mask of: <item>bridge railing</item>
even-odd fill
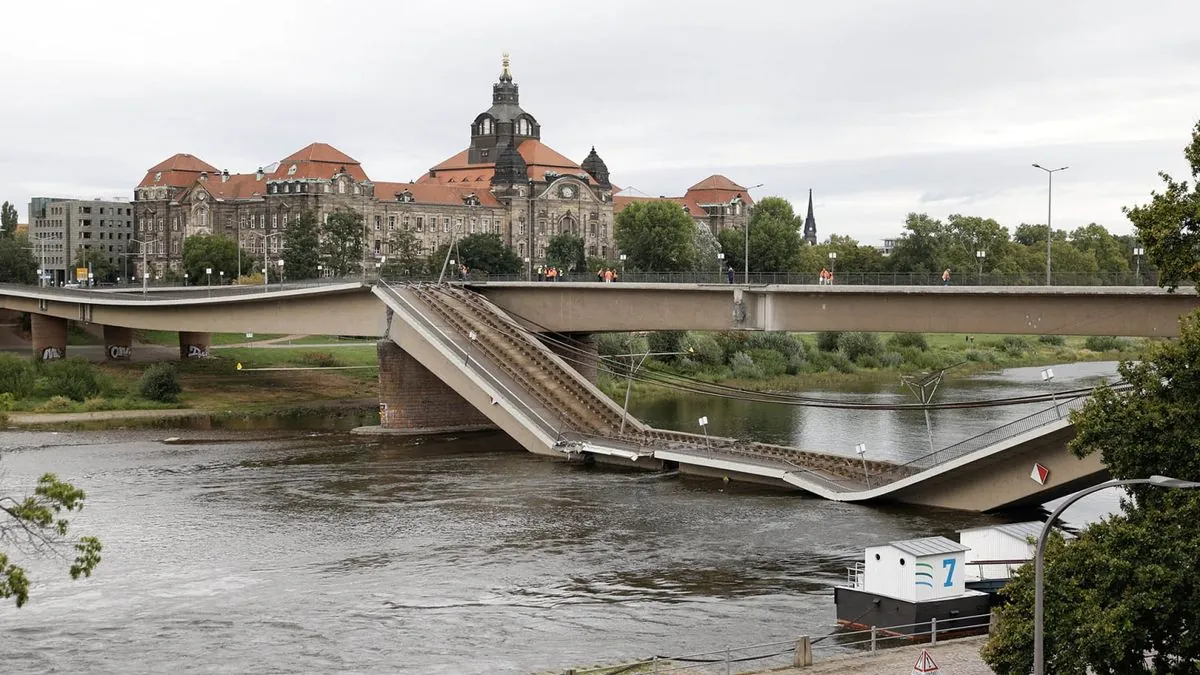
[[[867,273],[837,273],[833,286],[943,286],[940,273],[865,272]],[[1158,286],[1158,273],[1148,272],[1137,275],[1130,272],[1118,274],[1053,274],[1052,286]],[[629,272],[621,273],[619,269],[617,282],[636,283],[729,284],[727,273],[714,270],[705,272]],[[550,282],[534,273],[496,274],[472,270],[465,276],[452,270],[445,275],[448,281],[477,283],[542,281],[548,283],[599,283],[595,274],[567,273]],[[1044,275],[964,274],[951,278],[950,286],[1046,286]],[[734,274],[734,284],[821,285],[817,274],[786,272],[750,273],[748,283],[745,275],[739,271]],[[385,275],[381,278],[390,282],[420,281],[437,281],[437,275],[405,277]]]

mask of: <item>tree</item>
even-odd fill
[[[74,263],[77,268],[89,268],[96,283],[105,282],[111,283],[115,281],[118,274],[117,268],[110,262],[105,253],[97,249],[79,249]]]
[[[0,207],[0,236],[7,237],[14,237],[16,233],[16,229],[18,222],[18,217],[16,208],[6,201]]]
[[[478,233],[462,237],[452,244],[444,244],[431,255],[429,262],[433,273],[440,273],[445,262],[447,249],[453,245],[455,250],[450,257],[457,265],[466,265],[469,272],[480,272],[489,274],[504,275],[519,274],[523,268],[523,262],[511,249],[504,244],[499,234],[491,233]],[[448,277],[453,278],[460,273],[457,269],[451,269],[446,272]]]
[[[287,223],[283,236],[283,252],[282,257],[287,277],[293,279],[311,279],[317,277],[320,251],[320,225],[316,216],[311,210],[304,210],[294,219]]]
[[[37,282],[37,273],[38,265],[28,241],[24,236],[0,236],[0,282],[33,284]]]
[[[69,538],[69,513],[81,511],[85,500],[85,492],[47,472],[40,478],[32,495],[20,499],[0,495],[0,542],[25,555],[61,555],[65,547],[72,547],[76,555],[68,571],[72,578],[89,577],[101,560],[101,543],[96,537],[84,536],[77,539]],[[28,601],[31,581],[25,568],[17,563],[6,551],[0,549],[0,598],[13,598],[17,607],[21,607]]]
[[[322,226],[320,252],[331,275],[339,277],[351,275],[361,271],[365,242],[364,220],[362,214],[341,207],[329,215],[327,221]]]
[[[905,231],[897,241],[888,261],[892,270],[898,273],[925,275],[939,274],[945,266],[948,243],[945,224],[924,214],[909,213],[906,219]]]
[[[672,201],[659,200],[648,202],[635,202],[628,205],[616,216],[614,228],[615,239],[620,250],[627,255],[627,264],[634,270],[659,272],[684,271],[693,269],[697,262],[694,238],[695,224],[691,216]]]
[[[1200,654],[1200,639],[1194,627],[1200,626],[1200,596],[1195,577],[1195,556],[1200,547],[1200,493],[1136,485],[1122,501],[1122,513],[1088,527],[1075,542],[1052,539],[1045,558],[1045,641],[1048,673],[1191,673]],[[1114,478],[1124,479],[1163,474],[1188,480],[1200,480],[1200,427],[1194,423],[1200,404],[1200,360],[1200,315],[1199,311],[1182,319],[1180,340],[1153,344],[1141,362],[1121,362],[1118,371],[1132,389],[1120,392],[1102,388],[1072,417],[1077,431],[1070,448],[1078,457],[1098,452]],[[982,654],[989,665],[1000,674],[1029,673],[1032,659],[1033,569],[1027,564],[1004,590],[1009,602],[997,610],[998,628]]]
[[[1096,261],[1099,275],[1108,280],[1126,280],[1131,278],[1129,258],[1132,252],[1128,254],[1123,250],[1120,241],[1099,224],[1092,223],[1072,231],[1070,235],[1070,242],[1073,247],[1084,253],[1091,253]]]
[[[546,250],[546,264],[570,272],[587,272],[587,264],[584,252],[584,242],[582,238],[569,232],[564,232],[553,237],[549,240]]]
[[[804,222],[795,216],[792,206],[787,200],[779,197],[765,197],[754,206],[749,221],[749,239],[750,271],[755,273],[768,272],[790,272],[797,267],[799,252],[804,242],[800,234]],[[738,270],[743,270],[747,234],[741,230],[726,229],[717,237],[728,264]]]
[[[1200,290],[1200,182],[1190,187],[1186,181],[1176,181],[1165,172],[1158,173],[1165,185],[1164,193],[1152,192],[1149,204],[1135,206],[1124,210],[1145,245],[1147,257],[1158,270],[1160,285],[1174,289],[1182,282],[1190,281]],[[1191,142],[1183,153],[1190,166],[1193,179],[1200,181],[1200,121],[1194,128]]]
[[[220,281],[222,271],[225,279],[233,280],[237,277],[238,255],[237,242],[231,238],[220,235],[194,235],[185,239],[182,254],[183,270],[190,284],[207,284],[210,278],[206,271],[211,269],[211,281],[216,282]],[[250,254],[243,252],[243,267],[248,268],[247,262],[251,259]]]
[[[427,274],[428,266],[425,257],[421,255],[422,245],[410,228],[404,227],[391,233],[388,241],[389,245],[385,263],[379,272],[386,278],[408,278],[419,277]]]

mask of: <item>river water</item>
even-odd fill
[[[4,673],[81,672],[128,673],[280,673],[313,672],[522,673],[647,656],[678,654],[827,633],[835,627],[832,591],[866,544],[945,533],[1001,518],[925,508],[839,504],[759,487],[585,468],[532,457],[500,434],[400,439],[364,438],[340,431],[139,431],[0,434],[0,495],[27,490],[41,472],[52,471],[88,490],[87,507],[74,522],[80,532],[102,537],[105,559],[92,580],[70,582],[65,562],[31,561],[36,583],[30,604],[19,610],[0,602],[0,661]],[[710,431],[849,454],[857,442],[881,458],[923,455],[928,443],[921,413],[854,412],[683,398],[639,405],[632,412],[651,423],[693,431],[698,415],[710,417]],[[938,400],[968,400],[1024,393],[1043,388],[1038,369],[1018,369],[949,384]],[[931,420],[939,447],[1034,411],[1036,407],[937,411]],[[1062,390],[1113,372],[1113,363],[1054,367]],[[1116,508],[1116,496],[1103,494],[1071,511],[1071,521],[1083,522]],[[824,392],[831,397],[909,401],[895,386],[871,392]]]

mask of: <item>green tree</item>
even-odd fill
[[[18,217],[16,208],[6,200],[0,207],[0,236],[7,237],[14,237],[16,233],[16,229],[18,222]]]
[[[465,264],[469,272],[479,272],[500,275],[519,274],[523,269],[523,262],[511,249],[504,244],[499,234],[491,233],[477,233],[462,237],[453,244],[455,252],[449,257],[455,261],[455,268]],[[451,244],[443,244],[430,257],[431,268],[439,274],[446,259],[446,253]],[[447,278],[456,278],[459,274],[459,269],[448,269]]]
[[[1090,224],[1072,231],[1070,235],[1070,242],[1072,246],[1084,253],[1091,253],[1096,261],[1099,275],[1106,280],[1127,280],[1131,278],[1130,261],[1131,252],[1125,253],[1120,241],[1101,225],[1094,223]]]
[[[110,262],[105,253],[97,249],[78,249],[74,263],[77,268],[90,268],[95,282],[114,282],[120,271]],[[86,277],[80,281],[86,283]]]
[[[635,202],[627,206],[616,216],[614,228],[615,239],[620,250],[627,255],[627,264],[630,269],[648,272],[686,271],[694,268],[697,263],[694,236],[696,227],[692,217],[673,202],[661,200],[648,202]]]
[[[799,251],[804,242],[800,234],[804,222],[795,216],[792,206],[787,200],[779,197],[765,197],[753,207],[749,221],[749,241],[750,269],[751,273],[792,271],[797,267]],[[738,271],[743,270],[746,243],[745,239],[746,233],[741,230],[722,230],[718,238],[727,263]]]
[[[582,238],[569,232],[564,232],[553,237],[549,240],[546,250],[546,263],[559,269],[568,271],[581,273],[587,271],[587,264],[584,252],[584,242]]]
[[[37,273],[38,265],[28,241],[24,236],[1,236],[0,241],[0,282],[9,283],[21,283],[30,284],[37,283]]]
[[[222,235],[194,235],[185,239],[182,254],[183,270],[187,275],[188,283],[202,285],[210,282],[207,270],[211,269],[211,283],[217,284],[222,277],[221,272],[224,272],[223,278],[231,281],[237,277],[238,257],[238,246],[236,240]],[[243,268],[248,268],[249,254],[242,252]]]
[[[62,555],[68,547],[76,554],[68,571],[72,578],[89,577],[101,560],[101,543],[96,537],[86,536],[75,539],[69,536],[70,514],[83,508],[85,497],[84,491],[48,473],[41,476],[32,495],[21,498],[0,495],[0,542],[13,546],[12,550],[40,555]],[[26,569],[13,558],[11,553],[0,548],[0,598],[12,598],[18,608],[28,602],[31,581]]]
[[[381,274],[386,278],[406,278],[419,277],[427,274],[428,266],[425,257],[421,255],[421,243],[410,228],[403,227],[390,234],[388,252],[385,263],[381,270]]]
[[[948,244],[945,225],[942,221],[931,218],[926,214],[909,213],[906,219],[905,231],[897,241],[888,261],[892,271],[905,274],[930,275],[939,274],[944,269]]]
[[[362,271],[362,260],[364,255],[365,237],[363,214],[342,208],[330,213],[327,220],[321,227],[322,242],[320,248],[321,254],[331,275],[340,277],[354,274]]]
[[[1186,181],[1177,181],[1165,172],[1158,173],[1165,184],[1163,193],[1152,192],[1150,203],[1125,209],[1126,214],[1135,227],[1139,238],[1145,243],[1147,257],[1158,270],[1160,285],[1174,289],[1182,283],[1191,281],[1200,290],[1200,182],[1190,187]],[[1183,150],[1194,180],[1200,180],[1200,121],[1194,127],[1191,143]]]
[[[306,209],[288,223],[284,229],[282,257],[287,277],[293,279],[312,279],[317,277],[320,251],[320,226],[316,215],[310,210]]]
[[[1045,649],[1048,673],[1080,674],[1193,673],[1200,654],[1200,641],[1193,627],[1200,626],[1200,606],[1195,563],[1200,544],[1200,493],[1135,485],[1122,502],[1122,512],[1086,528],[1078,539],[1067,544],[1057,537],[1047,549],[1045,571]],[[1070,447],[1078,457],[1098,453],[1114,478],[1127,479],[1163,474],[1189,480],[1200,480],[1200,427],[1195,422],[1200,399],[1200,323],[1200,312],[1183,318],[1179,341],[1153,344],[1141,362],[1121,362],[1118,373],[1132,386],[1128,391],[1101,390],[1072,416],[1077,434]],[[1004,590],[1009,602],[997,609],[998,627],[982,654],[997,674],[1027,674],[1032,661],[1034,573],[1027,564]]]

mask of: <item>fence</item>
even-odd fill
[[[834,286],[943,286],[940,274],[889,272],[839,273]],[[1129,273],[1114,275],[1092,274],[1057,274],[1052,276],[1052,286],[1158,286],[1157,273],[1145,273],[1139,276]],[[654,283],[729,284],[727,274],[714,272],[638,272],[618,273],[618,283]],[[1044,275],[1013,275],[985,274],[981,276],[967,275],[951,280],[950,286],[1046,286]],[[737,271],[733,283],[757,285],[776,284],[818,286],[818,280],[815,274],[783,272],[750,273],[748,283],[746,276]],[[535,273],[524,271],[514,274],[491,274],[474,270],[465,277],[450,269],[444,278],[450,281],[485,282],[546,281]],[[596,275],[572,273],[557,277],[553,283],[598,283]],[[424,281],[437,280],[438,275],[414,277],[395,277],[384,274],[387,281]]]
[[[719,650],[673,657],[657,657],[612,665],[567,669],[563,675],[681,674],[694,675],[730,675],[744,671],[743,665],[759,670],[789,666],[799,668],[811,666],[820,658],[853,654],[873,655],[884,649],[919,643],[936,645],[939,639],[989,633],[992,617],[990,613],[942,620],[934,619],[924,622],[837,632],[815,638],[805,635],[789,640],[730,647]]]

